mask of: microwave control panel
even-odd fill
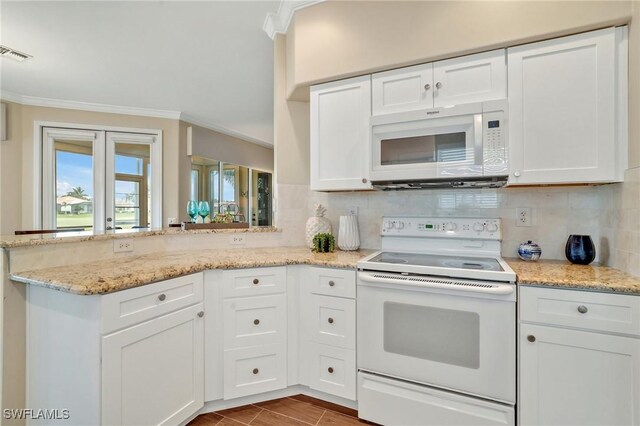
[[[491,111],[483,113],[483,160],[484,176],[508,175],[508,168],[506,154],[506,123],[504,111]]]

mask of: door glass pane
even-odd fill
[[[480,339],[479,332],[480,318],[478,314],[474,312],[454,310],[392,302],[384,302],[384,348],[386,352],[394,353],[411,357],[469,368],[478,369],[480,354]]]
[[[272,222],[271,188],[271,173],[254,170],[253,169],[251,182],[252,188],[252,210],[251,215],[252,225],[257,226],[271,226]]]
[[[410,137],[387,139],[381,140],[381,165],[410,164],[434,163],[440,162],[463,161],[473,156],[473,149],[467,149],[466,132],[450,133]]]
[[[54,145],[55,159],[56,211],[56,228],[74,228],[91,229],[93,225],[93,150],[92,143],[88,141],[56,141]]]
[[[190,185],[190,196],[189,200],[192,200],[197,201],[200,199],[199,194],[199,171],[197,170],[191,170]]]
[[[212,165],[209,170],[209,202],[211,211],[213,215],[220,212],[220,206],[219,183],[219,171],[217,167],[214,169]]]
[[[115,142],[115,197],[114,201],[115,215],[115,225],[116,229],[146,228],[150,226],[151,212],[151,181],[150,144]]]

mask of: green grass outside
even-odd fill
[[[92,227],[93,223],[93,214],[57,214],[57,227],[61,228],[64,227]],[[124,228],[130,228],[132,225],[136,225],[135,220],[135,215],[134,211],[129,213],[118,213],[117,218],[118,224]],[[119,224],[124,221],[126,223]]]

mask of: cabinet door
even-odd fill
[[[203,318],[199,314],[203,308],[201,304],[187,308],[103,337],[102,344],[102,424],[107,425],[178,425],[203,406],[204,378]]]
[[[431,63],[372,74],[372,115],[376,115],[421,109],[433,108],[433,68]]]
[[[370,76],[369,75],[311,87],[310,141],[311,155],[310,163],[311,175],[310,186],[312,190],[351,190],[372,188],[369,182],[369,121],[371,109],[371,90]]]
[[[241,298],[224,299],[224,350],[230,349],[279,343],[286,343],[287,331],[287,315],[286,294],[261,296]]]
[[[520,46],[508,49],[509,120],[510,174],[509,184],[576,183],[601,182],[615,180],[616,139],[615,124],[616,75],[615,28],[602,30]]]
[[[525,425],[640,425],[640,339],[630,338],[551,327],[522,324],[520,331],[520,424]]]
[[[433,64],[434,98],[434,107],[438,107],[506,98],[507,70],[506,65],[505,50],[501,49],[437,62]]]

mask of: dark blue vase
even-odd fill
[[[567,259],[572,263],[586,265],[590,263],[594,260],[596,253],[592,238],[588,235],[570,235],[565,246],[565,254]]]

